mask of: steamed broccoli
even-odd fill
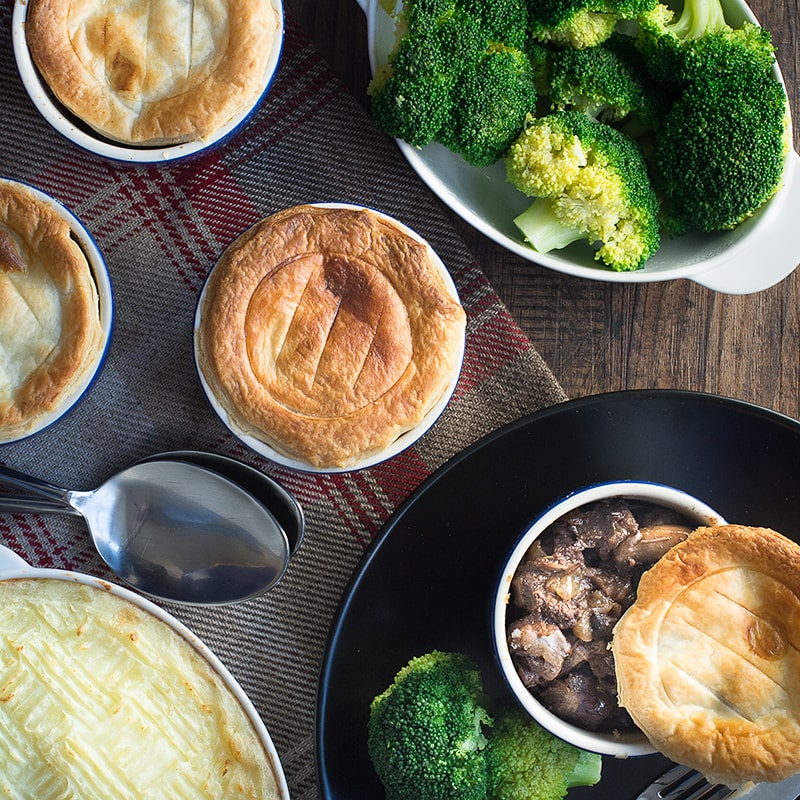
[[[501,158],[523,127],[527,114],[535,108],[537,97],[532,66],[528,57],[522,50],[504,45],[490,47],[474,66],[463,71],[453,93],[453,108],[437,139],[451,150],[462,155],[465,161],[474,166],[488,166]]]
[[[629,123],[625,133],[632,135],[634,125],[637,134],[654,129],[658,125],[667,105],[667,94],[648,76],[633,38],[616,32],[605,42],[594,47],[580,49],[564,48],[555,50],[551,56],[548,94],[554,110],[580,110],[598,120],[619,126],[622,122]]]
[[[483,751],[486,741],[483,729],[491,720],[485,708],[479,671],[470,658],[462,654],[434,651],[413,659],[397,674],[392,684],[372,701],[368,729],[368,750],[376,771],[385,788],[387,800],[443,800],[447,798],[466,800],[486,800],[486,772]]]
[[[777,192],[781,184],[788,143],[787,128],[787,101],[783,86],[766,73],[752,76],[747,83],[723,86],[718,83],[699,83],[685,90],[666,115],[655,139],[653,158],[656,185],[662,196],[662,215],[664,227],[672,234],[679,235],[689,230],[711,231],[732,229],[749,217]]]
[[[368,88],[372,120],[384,132],[419,148],[436,140],[462,154],[469,164],[483,166],[498,160],[512,138],[520,131],[525,115],[536,101],[532,69],[523,47],[526,41],[527,7],[525,0],[499,0],[495,3],[485,3],[478,0],[411,0],[405,5],[398,23],[398,40],[384,67],[377,71]]]
[[[485,750],[490,798],[501,798],[505,800],[547,800],[563,797],[572,786],[592,786],[601,778],[601,758],[598,754],[586,752],[550,734],[538,725],[532,724],[530,719],[520,708],[505,706],[497,715]]]
[[[662,205],[662,220],[665,229],[676,236],[690,230],[711,231],[731,229],[747,218],[773,196],[780,186],[788,144],[788,104],[784,89],[771,73],[775,58],[770,33],[748,21],[735,30],[726,23],[719,0],[687,0],[680,16],[660,8],[643,19],[637,43],[651,74],[680,92],[656,132],[652,161],[654,178]]]
[[[597,45],[609,38],[621,20],[634,20],[656,5],[656,0],[531,0],[529,8],[529,26],[532,36],[537,40],[575,48],[583,48]]]
[[[400,24],[400,29],[408,29],[399,38],[385,65],[377,71],[368,88],[372,117],[376,125],[386,133],[419,148],[434,141],[451,112],[453,90],[460,72],[475,63],[488,46],[488,39],[475,18],[458,7],[450,0],[436,4],[424,0],[409,5]]]
[[[528,5],[527,0],[475,0],[460,0],[465,11],[477,19],[482,29],[491,41],[501,43],[520,48],[524,46],[528,38]]]
[[[468,655],[435,651],[414,658],[398,672],[390,686],[372,701],[367,733],[368,751],[389,800],[561,800],[570,786],[591,785],[600,780],[601,756],[577,749],[558,740],[516,709],[503,705],[493,720],[489,711],[491,700],[484,694],[479,668]]]
[[[538,199],[514,221],[536,251],[544,253],[564,247],[577,240],[587,240],[597,246],[594,258],[618,272],[639,269],[657,250],[660,243],[657,201],[641,151],[633,141],[615,128],[596,121],[577,111],[559,111],[536,119],[531,118],[522,133],[509,149],[505,159],[507,179],[520,191]]]
[[[649,72],[662,86],[681,89],[688,85],[711,79],[720,71],[730,74],[738,73],[741,80],[747,80],[752,70],[761,71],[769,70],[774,62],[774,50],[769,32],[746,20],[740,28],[734,29],[726,22],[720,0],[686,0],[679,15],[666,5],[660,4],[640,17],[637,44]]]

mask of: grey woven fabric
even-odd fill
[[[29,182],[60,200],[84,221],[106,257],[115,291],[116,319],[112,346],[102,373],[83,402],[59,424],[25,441],[0,448],[0,462],[70,488],[92,488],[130,463],[155,452],[185,448],[209,450],[237,457],[275,477],[296,495],[306,513],[306,537],[281,584],[267,596],[238,605],[215,609],[169,608],[216,652],[249,694],[273,735],[294,799],[316,798],[313,745],[316,680],[329,625],[348,579],[364,551],[399,503],[435,469],[468,445],[505,423],[566,398],[547,366],[520,331],[453,230],[439,204],[404,161],[393,143],[374,129],[365,114],[289,18],[281,67],[271,92],[248,127],[224,147],[189,163],[153,168],[137,168],[105,162],[77,150],[47,126],[28,99],[14,67],[10,37],[11,1],[5,0],[0,11],[3,41],[0,50],[0,175]],[[393,215],[428,239],[452,273],[468,315],[467,347],[461,381],[444,416],[415,447],[384,464],[362,472],[320,477],[284,469],[262,459],[231,436],[212,412],[197,381],[192,352],[192,322],[198,293],[208,272],[227,243],[262,216],[294,204],[326,200],[363,204]],[[36,566],[68,567],[110,578],[79,521],[71,518],[0,515],[0,540]]]

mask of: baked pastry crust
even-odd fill
[[[367,209],[329,208],[308,205],[290,208],[266,218],[244,233],[227,249],[212,272],[203,293],[196,342],[198,364],[212,392],[234,424],[282,454],[320,468],[345,468],[388,447],[399,435],[416,426],[444,393],[458,368],[465,333],[465,312],[449,290],[428,248],[389,219]]]
[[[800,546],[771,529],[732,525],[700,528],[685,541],[675,546],[641,578],[636,602],[615,626],[612,644],[621,703],[658,750],[673,760],[695,768],[711,780],[736,787],[750,782],[777,781],[800,771]]]
[[[33,61],[56,98],[77,117],[108,139],[128,144],[158,146],[206,139],[256,102],[264,88],[273,42],[279,31],[280,17],[270,0],[161,0],[157,2],[146,0],[29,0],[26,21],[26,39]]]
[[[29,433],[63,402],[66,397],[97,363],[104,346],[97,291],[90,266],[83,251],[73,237],[68,222],[26,187],[10,181],[0,181],[0,346],[0,441],[14,439]]]

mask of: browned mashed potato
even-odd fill
[[[48,800],[108,800],[161,800],[245,798],[271,800],[280,796],[273,762],[242,706],[205,658],[165,622],[102,588],[59,579],[33,578],[0,581],[0,763],[0,795]]]

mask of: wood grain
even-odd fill
[[[765,406],[800,419],[800,271],[796,271],[778,285],[758,293],[742,296],[720,294],[685,280],[643,284],[616,284],[575,278],[539,266],[509,253],[448,211],[464,241],[523,330],[535,344],[570,397],[634,388],[674,388],[716,393]],[[288,10],[298,21],[351,92],[365,105],[369,73],[365,17],[355,0],[286,0]],[[800,52],[800,0],[754,0],[749,4],[763,26],[772,32],[794,119],[800,120]],[[795,131],[795,148],[800,142],[800,124]]]

